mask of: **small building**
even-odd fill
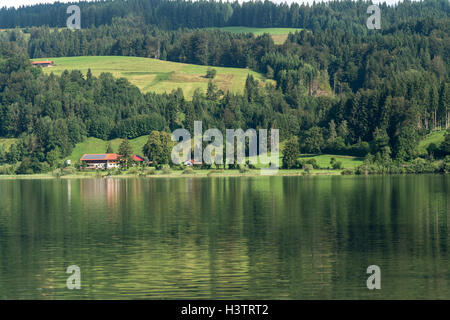
[[[84,154],[80,160],[81,162],[86,164],[86,169],[103,169],[120,168],[120,161],[121,155],[114,153],[107,153],[105,154]],[[132,155],[131,159],[135,162],[143,162],[144,160],[143,158],[137,155]]]
[[[196,161],[192,159],[185,161],[184,164],[186,166],[190,166],[190,167],[194,165],[202,165],[202,162]]]
[[[33,60],[32,65],[36,66],[45,67],[49,67],[54,65],[53,61],[49,61],[50,60],[46,61],[34,61]]]
[[[120,160],[119,162],[120,155],[119,155],[115,153],[109,153],[105,154],[85,154],[81,157],[80,162],[86,164],[86,169],[105,169],[116,168],[120,167]]]

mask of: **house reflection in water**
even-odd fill
[[[121,179],[103,178],[105,179],[85,179],[81,181],[80,190],[80,195],[82,202],[83,212],[101,212],[107,211],[106,212],[108,219],[115,220],[114,216],[116,216],[120,210],[120,201],[119,197],[123,197],[127,190],[123,187]]]

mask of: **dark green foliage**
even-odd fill
[[[341,161],[337,161],[333,156],[330,161],[331,168],[335,170],[342,169],[342,163]]]
[[[123,168],[127,168],[131,165],[132,159],[132,148],[128,139],[124,139],[119,146],[118,152],[121,157],[120,160],[122,164],[121,167]]]
[[[450,128],[446,133],[444,141],[441,143],[440,148],[443,153],[447,155],[450,155]]]
[[[297,158],[300,156],[298,138],[294,136],[287,140],[285,144],[282,152],[283,156],[283,168],[289,169],[295,167]]]
[[[29,174],[38,173],[42,172],[43,167],[42,165],[37,158],[33,157],[34,158],[25,157],[22,161],[19,167],[17,168],[16,173],[19,174]]]
[[[112,147],[111,143],[108,143],[106,151],[106,153],[114,153],[114,151]]]
[[[152,131],[149,136],[147,142],[143,148],[143,154],[151,161],[153,166],[159,166],[165,164],[169,164],[173,143],[171,140],[171,134],[166,132]]]
[[[324,140],[321,128],[320,128],[316,126],[304,132],[303,135],[301,145],[301,149],[303,153],[321,153],[322,150],[324,146],[325,141]]]
[[[128,139],[124,139],[119,146],[118,153],[124,157],[128,157],[132,155],[132,148]]]
[[[205,77],[211,79],[215,78],[216,74],[217,74],[217,70],[212,68],[209,68],[208,67],[207,72]]]

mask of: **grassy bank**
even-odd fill
[[[238,170],[195,169],[192,173],[186,173],[181,170],[172,170],[169,172],[158,171],[153,174],[145,174],[145,175],[130,171],[125,171],[120,174],[109,174],[105,171],[100,171],[78,172],[74,174],[63,175],[59,176],[51,173],[41,174],[15,175],[0,175],[0,180],[17,179],[55,179],[59,178],[64,179],[106,178],[134,178],[138,177],[145,178],[189,178],[222,177],[234,177],[257,176],[264,176],[259,169],[253,169],[246,172],[241,172]],[[281,169],[276,173],[271,176],[297,176],[310,175],[314,176],[327,175],[341,175],[341,170],[327,170],[325,169],[313,170],[309,172],[299,169]]]

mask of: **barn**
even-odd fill
[[[53,61],[34,61],[33,60],[32,65],[36,66],[45,67],[49,67],[54,65]]]
[[[86,169],[107,169],[116,168],[120,167],[120,161],[121,155],[114,153],[108,153],[104,154],[85,154],[81,157],[80,162],[86,164]],[[139,162],[143,162],[144,160],[143,158],[137,155],[133,155],[131,158],[135,163]]]

